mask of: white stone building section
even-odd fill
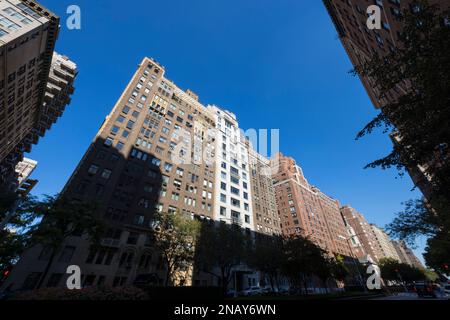
[[[214,219],[220,221],[237,224],[243,228],[250,230],[255,230],[253,218],[251,187],[248,159],[248,148],[245,143],[245,137],[241,134],[236,117],[233,113],[219,108],[216,106],[211,105],[206,108],[214,115],[216,123],[215,152],[215,180]]]

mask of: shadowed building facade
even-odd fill
[[[88,286],[105,284],[116,286],[132,284],[137,276],[153,273],[158,275],[161,285],[165,275],[165,268],[159,254],[153,250],[150,235],[154,212],[183,213],[197,219],[237,224],[249,232],[254,230],[252,197],[248,158],[248,151],[234,115],[215,106],[205,106],[200,103],[196,94],[189,90],[183,91],[165,77],[165,68],[152,59],[144,58],[112,110],[106,118],[85,154],[62,191],[63,197],[83,201],[97,201],[100,206],[97,214],[108,227],[99,248],[92,248],[83,236],[70,238],[63,243],[45,278],[43,271],[49,262],[49,251],[39,245],[25,252],[4,285],[16,289],[32,289],[41,280],[44,286],[65,286],[67,265],[79,265],[82,271],[82,286]],[[216,282],[211,276],[196,277],[195,284],[186,279],[185,285],[209,285]]]
[[[36,143],[62,114],[65,107],[70,101],[70,96],[73,92],[73,82],[77,72],[76,65],[67,58],[53,52],[59,29],[59,18],[34,0],[12,0],[0,2],[0,74],[0,188],[8,190],[16,190],[18,186],[17,176],[14,169],[22,159],[25,152],[30,152],[32,145]]]
[[[400,38],[403,30],[403,23],[402,19],[405,10],[414,13],[421,11],[420,1],[412,0],[322,0],[335,26],[341,41],[353,65],[358,66],[371,59],[376,54],[382,57],[402,46]],[[405,82],[400,83],[384,97],[380,97],[380,92],[375,86],[373,79],[360,76],[361,81],[367,92],[374,106],[378,109],[384,105],[397,101],[395,100],[409,89]],[[425,172],[426,164],[408,168],[409,175],[427,199],[432,199],[432,189],[431,178]],[[371,5],[377,5],[381,11],[381,29],[370,30],[367,26],[368,15],[367,8]],[[442,9],[450,8],[450,0],[428,0],[428,4],[437,5]],[[394,144],[401,142],[398,134],[392,134],[391,138]]]

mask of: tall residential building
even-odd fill
[[[214,106],[205,106],[198,101],[198,96],[190,90],[184,91],[165,77],[165,68],[152,59],[144,58],[119,99],[105,120],[62,192],[62,196],[80,200],[95,200],[101,204],[98,214],[108,226],[100,248],[91,248],[85,239],[76,236],[63,243],[61,252],[51,266],[48,275],[43,281],[43,286],[64,286],[67,266],[73,264],[81,266],[83,286],[106,284],[116,286],[131,284],[139,274],[157,273],[164,280],[165,271],[160,255],[153,249],[149,234],[155,211],[169,213],[181,212],[199,219],[214,220],[237,224],[249,231],[254,230],[251,179],[246,140],[242,137],[234,114]],[[38,245],[24,253],[5,284],[13,288],[33,289],[41,278],[49,257],[47,249]],[[205,277],[201,283],[211,281]]]
[[[400,262],[407,264],[408,264],[417,268],[422,269],[424,268],[423,264],[420,261],[415,255],[411,249],[407,247],[407,245],[402,241],[392,241],[392,244],[396,251],[400,259]]]
[[[61,114],[69,100],[63,96],[72,93],[73,89],[72,85],[76,72],[76,66],[65,57],[66,62],[61,63],[61,56],[54,54],[54,48],[59,29],[59,18],[51,12],[33,0],[10,0],[0,2],[0,54],[3,58],[0,62],[1,75],[0,80],[0,187],[13,190],[17,187],[17,180],[14,169],[18,162],[22,160],[23,154],[31,150],[31,145],[37,143],[39,136],[43,136],[45,133]],[[70,65],[65,71],[60,73],[62,65]]]
[[[274,170],[273,181],[276,197],[278,211],[281,221],[283,234],[288,236],[297,234],[308,237],[315,243],[331,254],[338,254],[352,258],[352,254],[349,242],[349,234],[340,213],[340,206],[338,201],[331,198],[324,194],[317,188],[309,184],[303,174],[302,169],[298,166],[293,158],[286,157],[280,153],[277,157]]]
[[[403,23],[402,18],[404,10],[408,10],[414,13],[421,10],[419,1],[413,0],[376,0],[372,1],[362,0],[323,0],[325,5],[338,33],[340,39],[351,61],[354,66],[360,65],[371,58],[375,54],[382,56],[386,55],[401,46],[400,36],[403,29]],[[377,109],[389,102],[395,101],[398,96],[407,89],[403,83],[401,83],[385,97],[381,98],[378,90],[374,84],[374,80],[367,77],[360,77],[361,80],[373,104]],[[409,173],[415,184],[419,187],[423,194],[427,199],[431,199],[432,193],[430,178],[424,173],[424,168],[426,164],[412,168],[408,168]],[[381,10],[382,29],[370,30],[367,26],[367,22],[368,18],[367,9],[371,5],[377,5]],[[431,4],[438,4],[442,9],[450,7],[450,0],[427,0]],[[398,136],[392,135],[393,143],[399,143]]]
[[[215,192],[214,203],[216,204],[214,208],[214,219],[237,224],[248,230],[254,230],[252,199],[252,192],[250,184],[249,157],[246,139],[242,134],[235,115],[228,111],[222,110],[215,106],[208,106],[208,110],[213,114],[216,123],[215,138],[215,162],[216,166],[215,175]]]
[[[401,261],[400,257],[399,257],[395,248],[392,243],[390,238],[384,231],[384,230],[374,224],[371,224],[371,228],[377,241],[376,243],[382,253],[384,258],[390,258],[394,259],[398,261]]]
[[[342,206],[341,209],[341,213],[347,224],[351,226],[355,233],[362,245],[364,249],[364,255],[368,256],[357,257],[363,260],[372,260],[376,262],[380,259],[384,257],[377,240],[374,234],[370,225],[362,214],[357,211],[353,208],[349,206]]]
[[[271,170],[271,162],[269,159],[255,151],[251,145],[248,147],[252,194],[253,216],[256,232],[268,235],[281,235],[281,221],[278,214],[274,188],[272,183]]]

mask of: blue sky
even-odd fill
[[[280,128],[281,152],[295,158],[310,182],[343,204],[349,204],[364,214],[369,221],[382,226],[389,222],[402,207],[401,202],[418,196],[409,177],[398,178],[395,170],[363,169],[365,164],[386,154],[392,146],[387,135],[375,134],[358,141],[354,139],[356,134],[376,113],[360,81],[349,74],[352,66],[338,38],[333,25],[321,1],[267,0],[216,0],[129,1],[127,6],[116,0],[77,1],[57,0],[40,0],[42,4],[61,16],[61,31],[56,50],[67,55],[78,64],[79,72],[72,102],[64,114],[28,156],[40,162],[32,177],[39,179],[34,194],[54,194],[60,191],[86,150],[105,117],[111,109],[144,56],[153,57],[166,67],[166,76],[183,89],[191,89],[198,94],[203,104],[215,104],[235,112],[242,128]],[[77,4],[81,9],[81,30],[68,30],[65,23],[67,6]],[[424,244],[422,239],[416,252],[421,256]]]

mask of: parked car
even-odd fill
[[[262,289],[260,287],[254,286],[256,287],[251,287],[242,291],[241,291],[240,295],[245,296],[252,296],[259,295],[263,293]]]
[[[441,287],[437,285],[430,282],[423,281],[421,282],[417,282],[414,287],[416,294],[417,292],[418,297],[429,297],[436,298],[440,297],[441,293]]]
[[[227,289],[226,296],[226,297],[231,298],[231,297],[235,297],[236,293],[237,292],[233,289],[229,289],[228,291]]]

